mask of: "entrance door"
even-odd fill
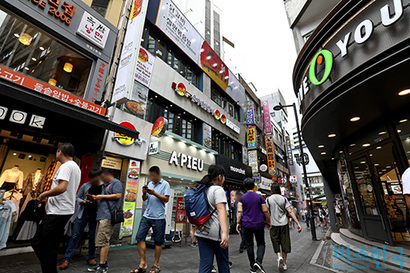
[[[382,187],[375,175],[370,158],[370,153],[367,153],[362,156],[350,162],[357,190],[359,194],[359,205],[363,211],[362,224],[366,236],[370,239],[382,242],[392,243],[392,240],[389,227],[386,223],[385,212],[383,208]]]

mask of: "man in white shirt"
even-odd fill
[[[58,245],[64,233],[64,227],[74,212],[76,199],[76,194],[81,178],[81,171],[77,164],[72,160],[75,152],[73,144],[65,143],[58,147],[56,154],[56,159],[62,164],[57,171],[53,180],[52,189],[42,193],[39,197],[40,201],[48,201],[46,209],[46,216],[41,222],[34,238],[33,237],[32,246],[41,264],[43,273],[57,273],[57,265]]]

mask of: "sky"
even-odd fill
[[[252,82],[257,89],[256,95],[260,97],[271,93],[280,88],[285,98],[286,103],[290,104],[296,101],[292,83],[292,75],[293,69],[297,56],[292,32],[289,26],[283,0],[259,0],[255,1],[243,0],[221,0],[217,2],[222,11],[221,24],[223,35],[235,44],[234,56],[225,57],[225,62],[232,71],[240,73],[248,83]]]

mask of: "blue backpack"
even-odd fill
[[[215,208],[211,213],[209,210],[209,205],[207,195],[207,191],[209,187],[205,185],[199,185],[188,191],[185,197],[185,208],[189,222],[192,224],[196,225],[199,230],[204,230],[204,224],[210,219],[212,215],[216,210]]]

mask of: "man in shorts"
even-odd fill
[[[123,189],[122,183],[117,179],[115,179],[111,171],[106,169],[101,172],[101,178],[104,183],[102,193],[103,194],[99,195],[93,196],[94,200],[98,201],[97,221],[96,236],[95,243],[96,247],[100,247],[100,263],[98,267],[91,267],[87,270],[91,272],[95,271],[98,273],[104,273],[108,272],[108,262],[107,262],[110,245],[110,240],[114,230],[114,227],[111,223],[111,216],[110,207],[112,211],[113,210],[119,209],[121,205],[121,200]]]
[[[275,253],[277,254],[278,268],[280,272],[287,270],[287,256],[291,251],[291,244],[290,233],[287,214],[290,214],[296,224],[297,224],[298,232],[301,232],[302,229],[298,220],[293,210],[292,206],[286,198],[280,195],[281,193],[280,186],[277,182],[271,185],[271,191],[272,195],[267,199],[266,203],[269,210],[270,211],[272,228],[271,227],[270,234],[272,243]]]
[[[165,204],[169,201],[170,191],[170,186],[168,182],[161,178],[160,167],[154,166],[149,169],[149,174],[151,182],[146,186],[143,187],[143,195],[142,197],[144,201],[148,200],[147,208],[141,220],[139,228],[136,236],[138,251],[140,258],[140,265],[134,270],[130,272],[135,273],[143,273],[147,272],[146,251],[146,247],[145,240],[149,230],[151,227],[153,230],[153,235],[155,247],[155,260],[154,264],[149,272],[156,273],[161,271],[159,263],[163,245],[165,241],[165,229],[166,225],[165,218]]]

